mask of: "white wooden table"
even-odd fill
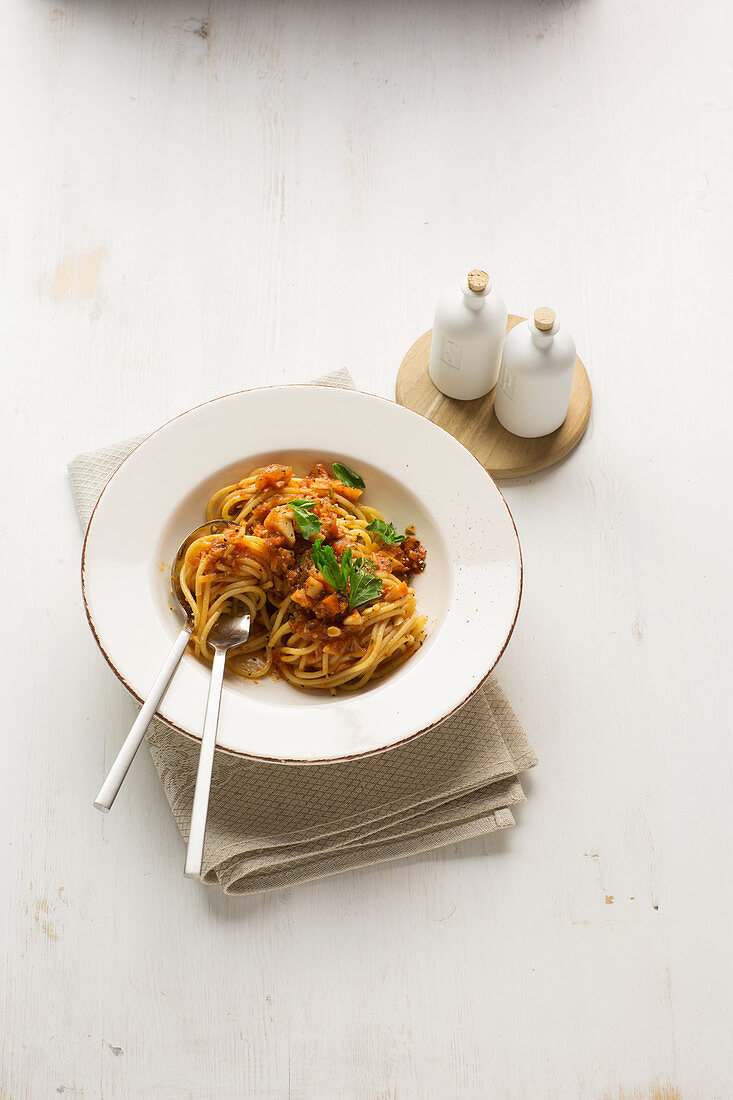
[[[68,1095],[89,1098],[368,1100],[733,1097],[731,890],[730,583],[731,230],[733,175],[733,11],[727,0],[366,1],[358,0],[3,0],[2,10],[2,403],[0,532],[5,576],[0,674],[5,717],[0,792],[4,1016],[0,1095],[10,1100]],[[250,385],[296,381],[347,364],[360,387],[390,397],[402,353],[430,323],[435,294],[473,265],[486,266],[515,313],[550,303],[574,333],[594,384],[595,412],[582,447],[554,471],[504,486],[525,548],[524,607],[499,674],[541,758],[515,829],[483,841],[253,899],[231,899],[183,878],[183,847],[147,754],[142,753],[110,818],[95,813],[91,801],[135,710],[97,652],[81,610],[78,576],[80,538],[64,467],[75,453],[146,430],[201,400]]]

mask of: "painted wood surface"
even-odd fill
[[[539,438],[522,438],[505,429],[494,414],[494,404],[498,385],[483,397],[468,401],[448,399],[433,383],[428,372],[432,334],[431,329],[418,338],[408,350],[399,368],[396,385],[396,398],[399,403],[426,417],[450,433],[467,447],[496,480],[512,479],[537,473],[559,462],[580,442],[589,422],[592,406],[592,390],[585,366],[577,355],[567,415],[559,429]],[[507,333],[524,319],[510,313],[507,324]]]
[[[0,791],[3,974],[2,1097],[363,1100],[732,1097],[731,811],[729,419],[733,381],[729,347],[733,86],[730,52],[733,12],[726,0],[453,0],[373,0],[3,0],[0,272],[2,276],[1,541],[5,573],[0,684],[5,713]],[[594,385],[594,415],[580,447],[551,471],[504,485],[523,542],[526,582],[520,621],[499,673],[540,757],[515,828],[484,841],[254,899],[232,900],[183,878],[183,849],[149,759],[143,754],[108,819],[91,802],[135,711],[88,635],[78,591],[79,533],[64,470],[71,455],[147,429],[197,402],[248,385],[300,380],[346,364],[362,389],[390,396],[404,351],[430,326],[436,294],[474,265],[487,269],[518,313],[550,300],[573,333]]]

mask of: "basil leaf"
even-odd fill
[[[335,475],[342,483],[350,487],[354,487],[362,489],[366,487],[364,481],[360,475],[342,463],[334,462],[332,468]]]
[[[303,500],[289,501],[289,504],[297,526],[302,536],[307,539],[321,530],[322,524],[318,518],[313,512],[315,505],[313,501]]]
[[[314,543],[312,552],[314,564],[329,585],[340,593],[345,591],[348,578],[348,573],[337,560],[332,547],[324,543],[324,539],[319,539]],[[347,550],[344,556],[344,560],[348,554],[350,563],[351,551]]]
[[[382,582],[369,567],[372,563],[360,559],[350,567],[349,608],[351,610],[375,599],[382,593]]]
[[[385,544],[394,545],[405,541],[405,535],[398,534],[392,524],[380,519],[376,519],[367,526],[366,531],[377,533]]]

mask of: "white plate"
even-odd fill
[[[516,622],[522,586],[521,552],[511,513],[493,480],[462,445],[428,420],[390,401],[353,391],[313,386],[289,386],[240,392],[194,408],[155,431],[124,461],[103,492],[89,523],[82,559],[82,584],[88,619],[102,652],[120,679],[140,701],[147,693],[182,622],[169,603],[169,569],[177,548],[190,530],[204,521],[206,500],[215,489],[276,458],[293,464],[296,473],[305,474],[315,459],[344,461],[366,479],[363,501],[379,509],[399,530],[413,522],[428,554],[426,569],[414,582],[419,607],[428,617],[428,641],[395,673],[361,692],[333,697],[301,691],[284,681],[244,681],[231,676],[225,683],[217,745],[236,754],[289,763],[326,762],[378,752],[411,739],[440,722],[472,695],[499,660]],[[187,652],[162,703],[159,716],[189,736],[200,738],[210,670]]]

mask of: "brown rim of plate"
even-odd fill
[[[308,760],[259,756],[222,747],[217,744],[216,750],[232,756],[262,763],[295,766],[322,765],[345,762],[381,754],[409,743],[443,723],[466,704],[486,682],[504,653],[515,628],[523,594],[523,558],[521,544],[513,516],[502,491],[482,464],[450,433],[421,414],[387,398],[340,386],[326,386],[315,383],[257,387],[230,393],[198,404],[171,418],[148,435],[122,461],[106,483],[96,502],[88,522],[84,536],[81,559],[81,583],[85,614],[94,638],[107,663],[128,692],[142,705],[146,701],[134,691],[116,666],[103,646],[93,623],[87,600],[84,574],[88,536],[100,501],[118,473],[128,460],[154,436],[177,420],[202,407],[245,393],[306,388],[313,389],[336,389],[343,393],[355,393],[394,405],[411,415],[425,420],[461,446],[496,488],[511,520],[519,552],[520,573],[518,594],[513,620],[498,656],[485,674],[460,703],[430,724],[400,740],[384,747],[338,757]],[[153,716],[194,742],[201,742],[202,737],[192,733],[168,719],[158,709]]]

